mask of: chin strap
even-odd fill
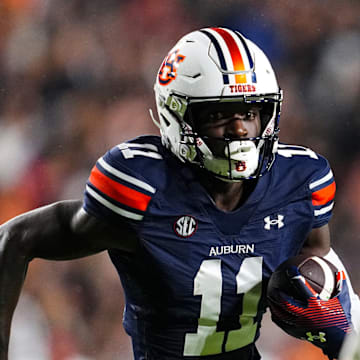
[[[346,278],[346,282],[348,287],[351,305],[351,316],[352,320],[353,328],[356,333],[360,333],[360,301],[358,295],[355,293],[351,284],[349,276],[342,262],[339,257],[332,248],[331,248],[328,254],[325,255],[324,258],[336,266],[339,271],[344,271]]]
[[[149,108],[149,113],[152,120],[155,125],[160,129],[161,129],[161,126],[158,120],[156,120],[152,110],[153,109]]]

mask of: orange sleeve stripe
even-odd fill
[[[96,188],[109,197],[125,205],[138,210],[145,211],[151,199],[151,197],[128,187],[121,184],[113,180],[102,173],[99,170],[95,165],[91,172],[89,180]]]
[[[336,188],[335,182],[332,182],[332,183],[324,188],[312,193],[312,203],[314,206],[323,205],[334,199]]]

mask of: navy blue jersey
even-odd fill
[[[191,166],[181,163],[173,154],[163,147],[158,136],[143,136],[115,147],[98,160],[91,173],[85,192],[84,208],[88,213],[117,225],[126,221],[137,233],[139,244],[136,254],[127,254],[118,250],[109,251],[112,260],[120,276],[125,293],[126,301],[124,324],[126,330],[140,345],[145,359],[206,359],[207,354],[213,359],[231,359],[231,354],[242,354],[242,350],[251,348],[259,335],[260,321],[266,309],[265,290],[270,275],[279,264],[290,257],[299,253],[310,231],[327,223],[330,219],[335,191],[335,185],[332,173],[326,160],[309,149],[290,145],[279,145],[278,154],[270,172],[259,179],[255,188],[243,205],[234,211],[225,212],[217,208],[211,198],[199,182]],[[121,227],[119,227],[119,242],[122,241]],[[240,359],[257,358],[246,355]]]

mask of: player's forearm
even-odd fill
[[[0,360],[6,360],[7,356],[10,330],[12,316],[17,303],[25,275],[29,259],[24,255],[26,254],[21,247],[21,242],[13,237],[6,226],[2,226],[0,229]]]
[[[54,258],[72,257],[72,249],[65,245],[73,242],[74,236],[71,229],[71,221],[74,215],[81,204],[79,201],[68,201],[46,206],[21,215],[0,226],[0,360],[7,360],[7,355],[11,321],[21,290],[27,268],[30,261],[35,257]]]
[[[64,260],[82,257],[93,254],[101,250],[92,243],[92,235],[91,231],[83,230],[83,225],[76,220],[77,214],[82,207],[82,202],[78,200],[68,200],[55,203],[20,215],[2,226],[9,231],[11,235],[12,241],[16,242],[26,257],[31,258],[42,258],[52,260]]]
[[[82,200],[72,200],[55,203],[23,214],[0,226],[0,360],[7,360],[7,351],[11,319],[18,300],[28,264],[35,257],[54,260],[63,260],[84,257],[104,250],[106,246],[103,242],[105,231],[104,225],[96,226],[92,218],[81,216],[84,212],[82,208]],[[112,245],[117,243],[118,237],[117,235],[108,238],[116,239],[108,242]]]
[[[360,332],[360,303],[359,296],[355,293],[351,283],[349,275],[342,261],[333,249],[331,249],[328,254],[325,255],[324,258],[336,266],[339,271],[343,271],[346,275],[346,280],[348,288],[350,298],[351,308],[351,312],[352,322],[354,330],[358,333]]]

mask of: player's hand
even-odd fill
[[[276,298],[268,297],[272,314],[272,320],[287,333],[298,338],[309,341],[316,346],[321,348],[326,355],[331,359],[336,359],[338,355],[346,334],[351,331],[350,300],[346,280],[343,272],[337,272],[337,282],[336,291],[332,298],[328,300],[321,300],[318,295],[305,280],[296,267],[287,268],[287,275],[295,291],[290,292],[300,294],[299,299],[280,291]]]

